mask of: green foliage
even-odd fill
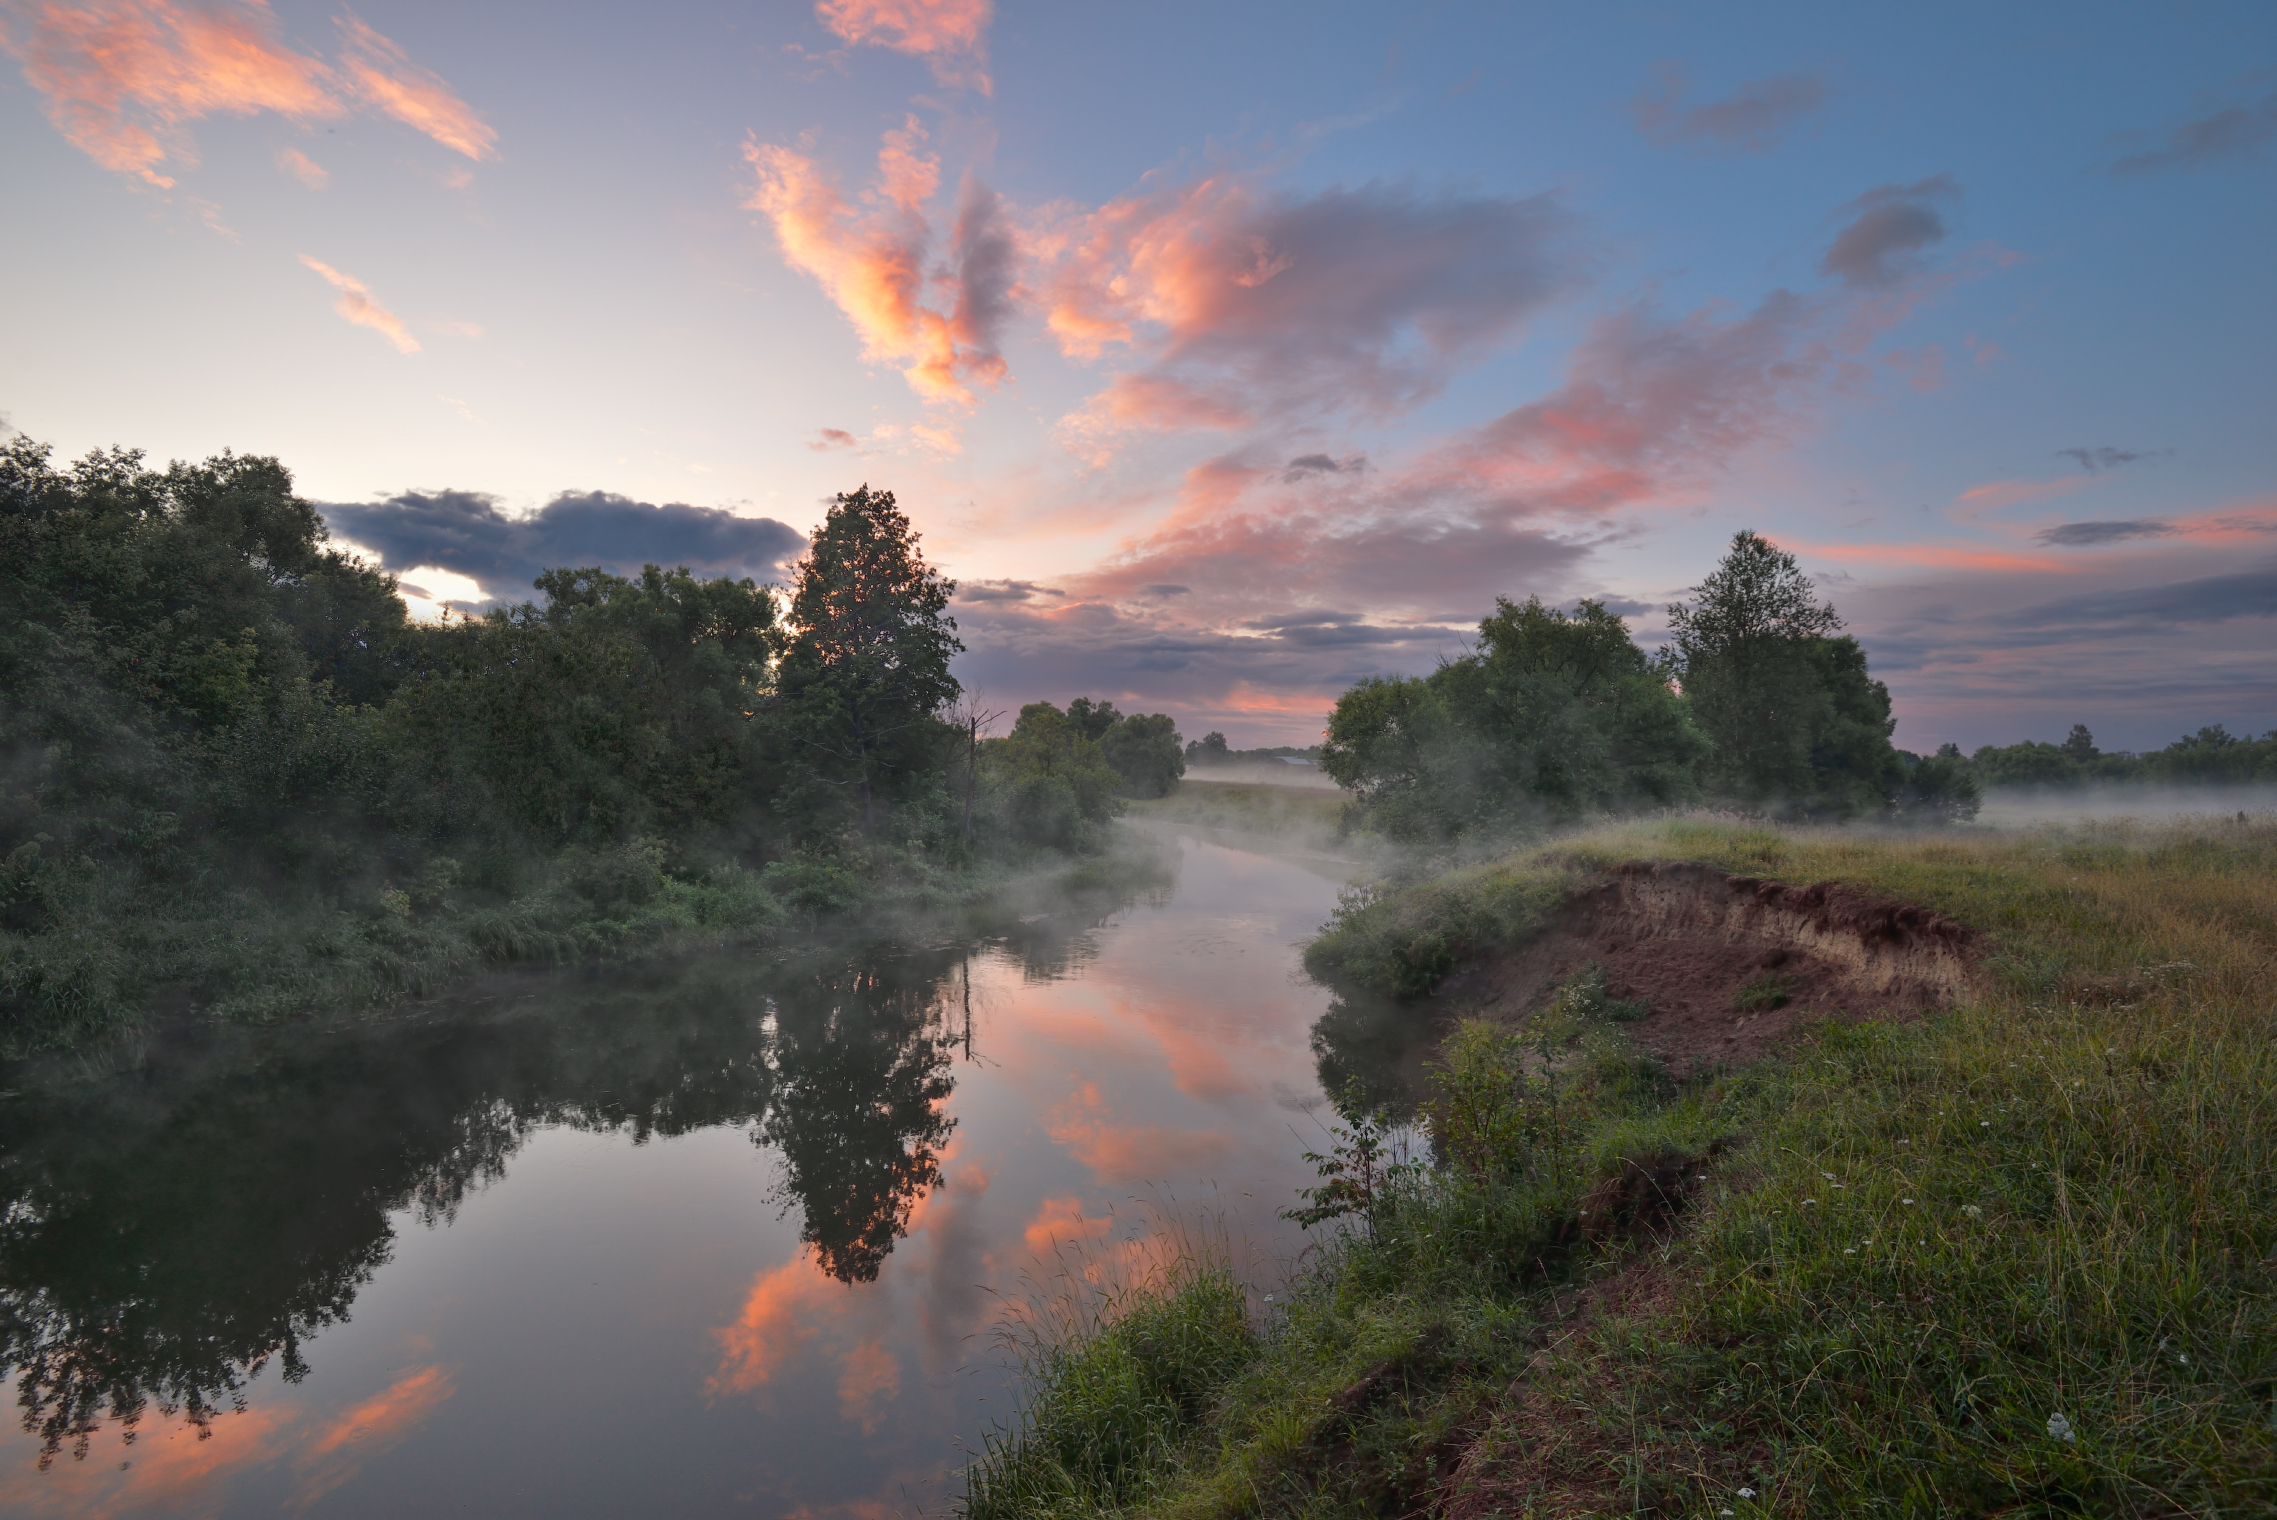
[[[1321,766],[1339,784],[1353,790],[1369,824],[1397,840],[1432,842],[1687,800],[1696,794],[1691,773],[1704,748],[1667,680],[1630,639],[1624,622],[1597,602],[1583,601],[1571,615],[1535,599],[1520,606],[1499,598],[1495,613],[1480,623],[1478,650],[1422,678],[1368,678],[1343,695],[1331,716]]]
[[[1077,733],[1099,746],[1102,754],[1119,776],[1123,796],[1136,799],[1154,799],[1170,795],[1187,766],[1173,719],[1164,714],[1121,715],[1110,702],[1078,697],[1069,704],[1067,718]]]
[[[2231,735],[2222,724],[2208,725],[2157,751],[2140,754],[2100,751],[2085,725],[2075,725],[2062,745],[2028,740],[2011,746],[1981,746],[1964,764],[1965,775],[1981,786],[2017,790],[2060,791],[2100,785],[2250,785],[2277,781],[2277,729],[2256,739]]]
[[[1322,1180],[1319,1185],[1299,1190],[1302,1206],[1282,1210],[1279,1216],[1309,1227],[1357,1214],[1371,1230],[1380,1211],[1387,1206],[1404,1177],[1416,1170],[1417,1164],[1397,1159],[1391,1132],[1395,1127],[1383,1106],[1370,1102],[1357,1078],[1340,1092],[1335,1106],[1342,1123],[1330,1128],[1331,1144],[1327,1153],[1308,1151],[1301,1156]]]
[[[1023,733],[1009,771],[1018,827],[967,839],[951,794],[965,757],[941,714],[957,695],[949,584],[929,568],[891,494],[863,489],[837,499],[800,568],[786,624],[774,590],[650,565],[631,578],[593,567],[549,569],[534,584],[542,599],[428,627],[410,623],[393,579],[326,545],[324,524],[276,460],[229,455],[153,471],[134,452],[101,450],[65,470],[20,436],[0,445],[0,860],[0,1051],[73,1044],[125,1024],[158,999],[246,1019],[383,1000],[431,988],[480,961],[601,957],[684,935],[757,939],[880,902],[950,902],[987,848],[1096,847],[1123,780],[1087,740],[1078,755]],[[1132,743],[1134,775],[1159,761],[1160,743]]]
[[[1135,798],[1160,798],[1174,790],[1186,767],[1179,734],[1168,714],[1133,714],[1112,725],[1099,740],[1105,758],[1122,779],[1124,795]]]
[[[1694,719],[1713,744],[1704,779],[1712,791],[1752,806],[1843,818],[1880,808],[1902,781],[1903,767],[1888,739],[1894,727],[1886,687],[1869,676],[1864,651],[1854,638],[1833,636],[1842,623],[1831,604],[1822,604],[1795,559],[1752,532],[1742,531],[1717,569],[1696,588],[1697,601],[1669,608],[1678,674]]]
[[[968,1470],[962,1514],[978,1520],[1106,1511],[1144,1498],[1181,1443],[1203,1418],[1226,1383],[1247,1362],[1256,1344],[1242,1285],[1220,1266],[1194,1262],[1153,1292],[1136,1292],[1112,1307],[1104,1323],[1083,1336],[1035,1348],[1030,1358],[1032,1392],[1013,1429],[988,1433],[981,1458]]]
[[[1730,1005],[1735,1011],[1752,1012],[1773,1010],[1784,1006],[1791,1001],[1791,980],[1784,975],[1771,974],[1753,980],[1734,993]]]
[[[1105,826],[1122,811],[1121,780],[1094,741],[1052,703],[1040,702],[1023,706],[1011,735],[983,743],[982,752],[993,803],[1001,814],[1001,827],[1012,838],[1028,846],[1089,853],[1103,846]]]
[[[1557,860],[1511,857],[1490,864],[1454,870],[1433,878],[1355,886],[1342,893],[1334,916],[1303,953],[1307,972],[1332,984],[1404,999],[1429,991],[1467,955],[1495,945],[1526,940],[1545,927],[1579,879],[1579,872]]]
[[[795,575],[790,611],[792,630],[776,674],[785,723],[801,754],[802,784],[786,802],[789,813],[817,820],[852,810],[865,833],[876,833],[885,802],[909,799],[936,771],[950,732],[941,718],[960,693],[948,663],[963,647],[945,610],[956,585],[928,567],[917,548],[917,536],[890,493],[865,486],[835,499]]]

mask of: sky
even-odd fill
[[[2106,748],[2154,748],[2204,724],[2277,729],[2277,298],[2277,8],[2232,4],[1221,4],[899,0],[531,7],[225,0],[0,0],[0,185],[14,233],[1,244],[0,419],[69,458],[112,444],[190,460],[230,449],[280,457],[344,543],[399,574],[416,611],[522,598],[545,565],[661,562],[779,581],[836,491],[891,489],[958,590],[962,677],[991,710],[1091,694],[1247,745],[1312,742],[1340,690],[1456,657],[1495,598],[1604,599],[1649,646],[1738,529],[1764,532],[1815,576],[1890,687],[1904,748],[2055,740],[2083,721]]]

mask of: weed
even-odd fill
[[[1791,999],[1791,979],[1785,975],[1771,974],[1753,980],[1738,990],[1732,997],[1730,1006],[1737,1012],[1757,1012],[1774,1010],[1785,1006]]]

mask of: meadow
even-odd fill
[[[1794,884],[1833,880],[1950,916],[1978,931],[1972,992],[1924,1018],[1817,1022],[1768,1058],[1674,1080],[1636,1046],[1601,977],[1574,976],[1522,1024],[1467,1022],[1454,995],[1413,1010],[1444,1033],[1419,1131],[1354,1098],[1313,1198],[1315,1247],[1287,1281],[1246,1283],[1223,1249],[1191,1249],[1147,1282],[1094,1298],[1023,1342],[1033,1379],[1026,1409],[969,1472],[969,1515],[1947,1515],[2260,1516],[2277,1510],[2277,817],[2267,814],[1917,834],[1673,819],[1606,827],[1447,874],[1352,893],[1307,960],[1330,984],[1413,998],[1489,940],[1527,937],[1616,862],[1675,859]]]

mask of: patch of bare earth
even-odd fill
[[[1970,985],[1976,938],[1969,928],[1931,910],[1883,899],[1833,881],[1798,887],[1680,862],[1634,862],[1612,867],[1605,882],[1569,902],[1549,932],[1522,946],[1489,951],[1446,978],[1435,993],[1470,1012],[1516,1018],[1536,1007],[1557,983],[1593,962],[1605,966],[1611,997],[1646,1004],[1646,1014],[1628,1026],[1629,1037],[1681,1079],[1707,1067],[1738,1065],[1762,1057],[1804,1024],[1818,1020],[1911,1017],[1959,998]],[[1774,1007],[1738,1007],[1746,990],[1770,981],[1784,1001]]]
[[[1436,992],[1458,1011],[1517,1019],[1540,1005],[1556,985],[1593,962],[1606,968],[1608,995],[1648,1007],[1626,1031],[1679,1077],[1761,1058],[1811,1021],[1915,1017],[1967,993],[1978,948],[1974,932],[1949,917],[1829,882],[1796,887],[1685,863],[1639,862],[1614,867],[1603,883],[1569,903],[1549,932],[1525,945],[1487,953],[1448,978]],[[1424,1507],[1445,1520],[1600,1515],[1654,1507],[1655,1496],[1632,1488],[1637,1441],[1625,1343],[1638,1334],[1676,1334],[1684,1287],[1662,1249],[1682,1226],[1699,1180],[1697,1166],[1672,1153],[1636,1159],[1585,1198],[1575,1231],[1586,1241],[1643,1247],[1617,1271],[1555,1299],[1526,1371],[1511,1383]],[[1768,1454],[1741,1443],[1714,1448],[1659,1446],[1654,1465],[1716,1485],[1733,1487],[1761,1467]],[[1775,977],[1786,1001],[1776,1008],[1736,1008],[1745,990]]]

